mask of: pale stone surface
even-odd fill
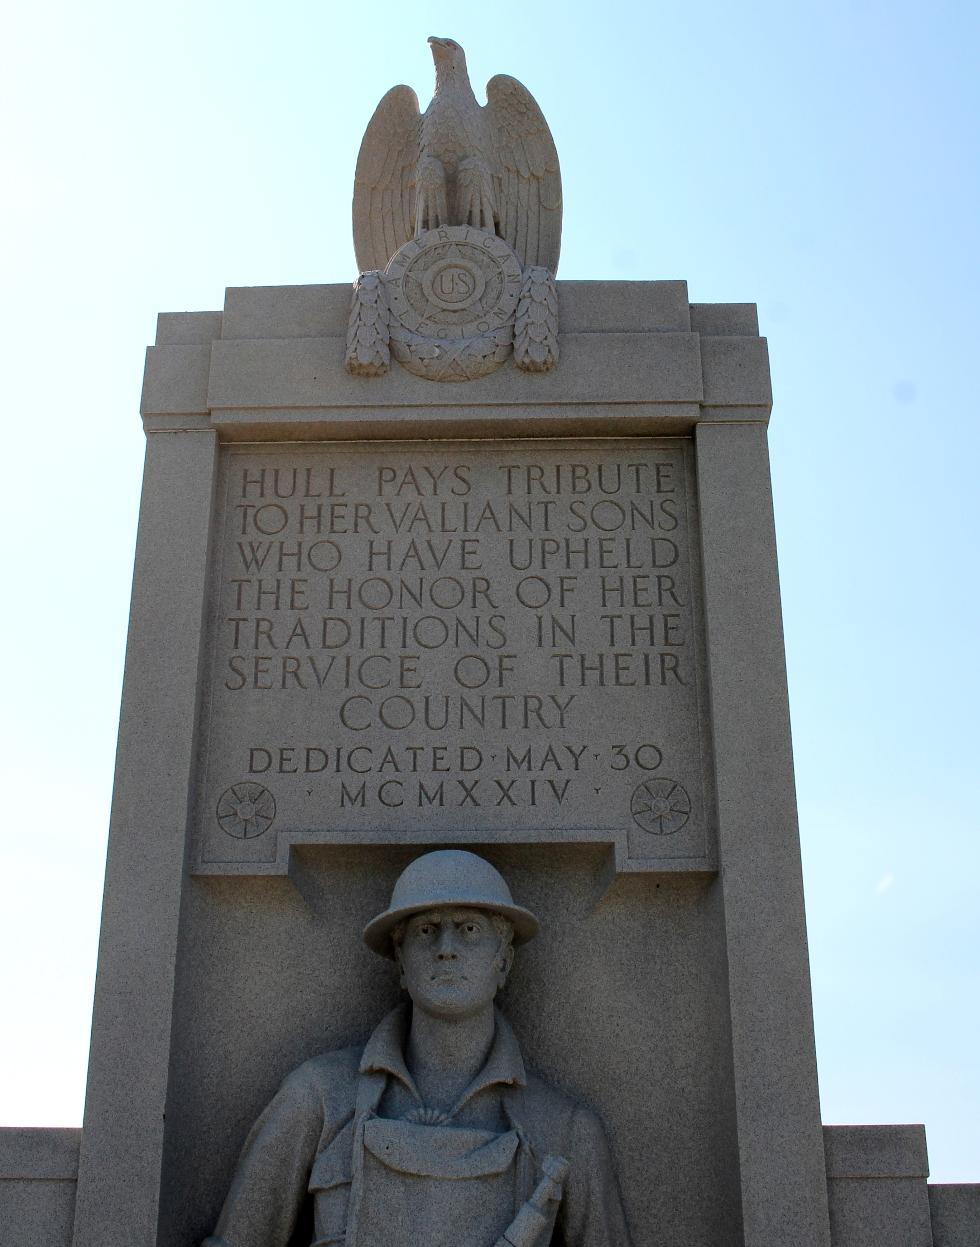
[[[930,1184],[928,1190],[934,1247],[975,1247],[980,1241],[980,1184]]]
[[[705,407],[754,406],[768,412],[772,402],[769,374],[767,341],[759,338],[706,335],[700,341],[703,382],[703,403]]]
[[[70,1247],[74,1212],[80,1131],[76,1129],[30,1128],[0,1128],[0,1242],[11,1247]]]
[[[154,1242],[159,1204],[159,1172],[171,1059],[173,988],[178,947],[187,808],[193,747],[216,439],[212,431],[155,434],[148,442],[140,518],[109,842],[109,851],[80,1164],[74,1247],[131,1247],[132,1242]]]
[[[81,1131],[76,1128],[0,1127],[0,1180],[70,1181],[77,1178],[79,1144]]]
[[[758,336],[759,330],[756,304],[690,304],[690,329],[705,336]]]
[[[148,349],[143,382],[143,409],[166,415],[176,414],[201,413],[207,411],[207,394],[211,363],[211,346],[206,344],[159,345]]]
[[[210,422],[230,438],[258,436],[491,436],[533,432],[525,424],[533,418],[539,436],[593,432],[687,434],[698,420],[701,405],[709,406],[714,420],[767,420],[771,400],[765,339],[735,331],[755,323],[743,304],[708,321],[709,334],[692,333],[684,283],[559,282],[562,358],[551,373],[527,380],[509,367],[475,381],[442,383],[434,394],[432,384],[398,370],[383,377],[351,378],[343,367],[350,295],[349,286],[236,289],[228,292],[221,339],[210,345],[160,345],[149,352],[141,411],[150,418],[210,412]],[[638,332],[622,329],[632,320]]]
[[[567,333],[650,332],[689,332],[697,327],[692,324],[693,305],[689,305],[687,283],[683,281],[607,281],[566,280],[558,282],[563,331]]]
[[[162,313],[158,315],[156,339],[156,345],[161,346],[197,345],[206,344],[221,336],[223,318],[221,312],[205,311],[204,312]]]
[[[728,957],[734,1079],[740,1146],[743,1221],[746,1246],[791,1241],[795,1247],[825,1247],[828,1242],[826,1182],[819,1110],[802,884],[769,472],[764,427],[701,424],[696,435],[705,592],[705,619],[716,768],[718,832]]]
[[[710,325],[721,325],[725,335],[759,336],[753,305],[689,305],[686,281],[589,281],[567,280],[557,282],[565,333],[640,333],[662,331],[691,332],[693,314],[708,316]],[[226,291],[223,313],[198,313],[193,315],[220,316],[222,339],[263,338],[341,337],[346,335],[351,287],[346,283],[326,285],[231,287]]]
[[[629,402],[572,405],[558,401],[523,407],[517,403],[470,404],[457,400],[443,405],[286,408],[216,408],[195,427],[210,427],[218,431],[224,443],[267,441],[381,441],[587,437],[688,436],[697,423],[699,409],[697,403],[661,403]],[[743,423],[760,419],[759,408],[718,408],[719,422]],[[147,432],[175,426],[183,416],[151,415],[144,420]],[[439,387],[449,392],[451,382]]]
[[[906,1179],[865,1177],[857,1179],[833,1179],[828,1182],[828,1192],[831,1234],[834,1247],[932,1247],[933,1242],[926,1180],[920,1178]]]
[[[829,1178],[860,1178],[864,1177],[891,1178],[927,1177],[929,1170],[924,1126],[918,1125],[901,1125],[881,1126],[860,1125],[856,1126],[824,1126],[824,1137],[827,1174]]]
[[[610,334],[566,334],[561,337],[562,357],[554,371],[529,379],[509,367],[473,381],[445,382],[435,394],[431,383],[400,370],[367,381],[349,376],[343,366],[345,343],[344,338],[271,339],[215,342],[212,347],[208,405],[216,419],[219,409],[241,410],[250,408],[413,407],[482,403],[524,406],[563,403],[654,403],[701,402],[702,376],[698,336],[678,333]]]
[[[834,1247],[929,1247],[933,1240],[927,1184],[928,1166],[923,1126],[835,1126],[824,1128],[831,1231]]]
[[[293,339],[298,338],[343,337],[347,331],[351,292],[351,283],[337,283],[326,285],[273,286],[263,287],[229,287],[225,293],[221,337],[225,340],[280,337]]]
[[[540,265],[556,272],[560,248],[562,201],[558,157],[548,125],[529,91],[514,79],[500,74],[487,84],[487,106],[478,105],[470,85],[463,48],[451,38],[429,38],[436,70],[436,94],[423,116],[416,95],[408,86],[393,87],[382,99],[366,130],[358,157],[353,198],[354,245],[360,270],[383,270],[398,249],[424,231],[444,226],[466,225],[495,232],[516,251],[522,267]]]

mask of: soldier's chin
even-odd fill
[[[475,992],[470,985],[458,983],[434,983],[426,985],[425,991],[413,993],[413,1003],[424,1012],[435,1017],[446,1019],[467,1017],[479,1012],[491,1003],[492,997],[488,1000],[483,993]]]

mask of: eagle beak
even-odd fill
[[[463,64],[461,47],[449,37],[430,36],[427,41],[437,68],[441,65]]]

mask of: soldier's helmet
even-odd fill
[[[515,945],[523,944],[538,934],[539,922],[533,913],[515,903],[505,879],[489,862],[475,854],[459,850],[439,850],[422,855],[407,866],[395,883],[388,908],[368,923],[363,933],[364,942],[376,953],[390,958],[394,956],[390,937],[394,927],[412,915],[440,908],[475,908],[505,917],[513,924]]]

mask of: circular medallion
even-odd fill
[[[486,274],[474,263],[462,258],[447,258],[434,264],[425,271],[422,280],[422,289],[429,301],[445,311],[462,312],[472,307],[481,299],[486,287]]]
[[[255,782],[246,781],[230,786],[219,798],[216,808],[216,819],[222,830],[231,837],[242,839],[256,838],[266,832],[275,820],[276,804],[272,793],[262,785]]]
[[[470,226],[449,226],[426,231],[397,250],[384,272],[393,322],[409,333],[436,339],[467,339],[488,335],[513,322],[522,284],[522,269],[515,253],[501,238]]]
[[[656,778],[646,780],[638,785],[632,794],[631,811],[635,823],[644,831],[657,835],[672,835],[679,831],[688,821],[691,811],[691,803],[688,794],[682,785],[672,779]]]

